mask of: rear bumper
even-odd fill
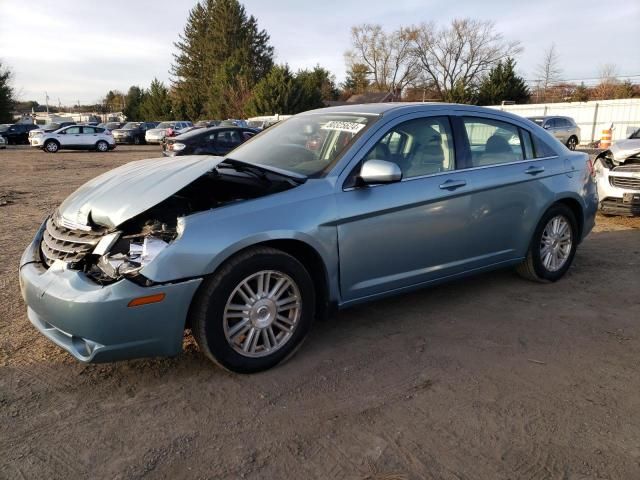
[[[104,286],[98,285],[80,271],[68,270],[62,262],[57,262],[46,270],[39,261],[38,248],[41,231],[24,253],[19,272],[21,292],[27,306],[28,318],[39,331],[53,342],[82,362],[102,362],[152,356],[169,356],[178,354],[182,348],[182,338],[188,310],[194,294],[202,280],[196,279],[170,284],[147,287],[142,287],[126,279]],[[161,293],[166,295],[163,301],[136,307],[127,307],[133,298]]]

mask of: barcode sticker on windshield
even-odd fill
[[[320,128],[326,130],[333,130],[349,132],[355,134],[365,127],[365,124],[355,122],[335,121],[330,121]]]

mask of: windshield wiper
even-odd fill
[[[267,179],[267,173],[273,174],[284,177],[295,182],[295,183],[300,184],[304,183],[308,179],[305,176],[292,172],[280,169],[276,167],[267,167],[260,165],[253,164],[230,158],[225,158],[224,161],[219,164],[219,166],[228,166],[238,171],[250,172],[262,179]]]

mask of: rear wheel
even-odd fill
[[[573,151],[574,150],[576,149],[578,143],[578,139],[574,136],[571,136],[568,140],[566,144],[567,148],[568,148]]]
[[[142,143],[140,138],[139,136],[135,136],[134,139],[134,144],[136,145],[140,145]]]
[[[577,246],[578,238],[577,222],[573,213],[565,204],[555,204],[545,212],[534,233],[526,258],[517,268],[517,272],[524,278],[540,282],[554,282],[561,278],[569,268],[573,260]]]
[[[56,153],[59,149],[59,143],[54,140],[49,140],[45,142],[44,147],[45,151],[49,153]]]
[[[101,140],[96,143],[96,149],[100,152],[107,152],[109,147],[108,143],[105,141]]]
[[[207,357],[229,370],[241,373],[252,373],[268,369],[278,364],[296,351],[308,333],[314,317],[315,294],[313,282],[305,267],[294,257],[276,249],[260,247],[245,252],[231,259],[214,275],[205,281],[199,292],[191,312],[192,332],[198,344]]]

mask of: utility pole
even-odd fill
[[[49,117],[49,106],[48,104],[49,98],[48,94],[45,90],[45,95],[46,107],[47,117]]]

